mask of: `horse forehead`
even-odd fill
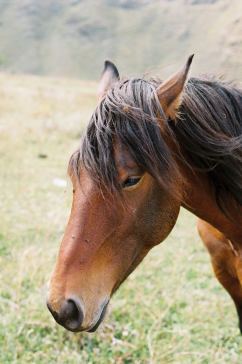
[[[80,192],[92,194],[95,191],[97,191],[97,189],[94,182],[88,173],[85,168],[81,167],[78,175],[75,174],[71,176],[71,178],[73,186],[73,190],[76,192],[80,191]]]
[[[134,159],[131,155],[127,147],[116,141],[114,143],[114,154],[115,164],[118,174],[121,175],[126,171],[127,172],[134,170],[138,170],[138,168],[137,164]]]
[[[85,170],[81,170],[78,176],[72,174],[71,179],[73,187],[73,199],[72,204],[73,208],[72,210],[74,215],[76,216],[83,213],[86,213],[95,207],[100,206],[101,195],[100,191],[92,179]]]

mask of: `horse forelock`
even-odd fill
[[[180,197],[177,187],[177,183],[180,173],[175,161],[173,154],[162,136],[160,118],[163,124],[162,129],[164,131],[172,137],[173,133],[162,109],[156,91],[156,84],[148,82],[142,79],[130,79],[118,83],[114,88],[110,89],[96,108],[82,137],[80,149],[71,157],[70,166],[78,176],[80,162],[95,182],[101,187],[113,192],[117,192],[121,190],[115,162],[114,153],[115,142],[126,148],[138,166],[143,172],[147,172],[153,176],[167,192],[171,194],[175,197]]]
[[[180,198],[180,192],[176,185],[180,178],[180,172],[175,160],[182,160],[183,155],[179,155],[179,148],[186,151],[189,157],[189,161],[183,161],[193,169],[207,174],[215,189],[217,203],[221,210],[229,210],[234,202],[242,204],[242,147],[242,92],[232,85],[216,79],[207,77],[189,79],[183,93],[182,103],[178,113],[176,123],[166,119],[155,90],[160,82],[155,80],[132,79],[119,82],[114,88],[110,89],[95,110],[83,135],[80,148],[71,158],[69,167],[78,177],[81,164],[87,171],[91,177],[99,186],[112,192],[120,190],[114,156],[114,145],[116,141],[126,147],[139,167],[153,176],[169,194]],[[176,154],[168,147],[166,140],[172,140],[176,148]]]

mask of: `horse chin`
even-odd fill
[[[105,316],[107,311],[108,305],[109,302],[107,302],[103,308],[103,309],[100,316],[98,320],[92,327],[87,330],[84,331],[91,332],[95,332],[102,322]]]
[[[102,322],[106,314],[109,302],[108,300],[104,305],[101,311],[99,318],[90,325],[86,327],[81,327],[74,330],[71,329],[66,327],[67,330],[75,332],[87,332],[91,333],[96,331]]]

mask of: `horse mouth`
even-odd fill
[[[104,306],[100,316],[97,322],[90,328],[84,331],[91,332],[95,332],[102,322],[106,314],[109,301],[104,305]]]
[[[66,327],[63,325],[68,331],[77,332],[85,332],[92,333],[96,331],[102,322],[106,314],[109,302],[110,301],[106,302],[99,317],[99,318],[94,325],[90,326],[86,328],[82,328],[72,329],[70,327]]]
[[[77,333],[78,332],[95,332],[99,326],[102,322],[106,314],[108,305],[109,304],[109,300],[105,300],[100,309],[100,312],[99,317],[97,321],[94,321],[94,324],[88,325],[90,326],[82,327],[81,325],[77,327],[74,327],[63,320],[59,318],[58,313],[54,311],[51,307],[47,301],[47,306],[49,310],[53,316],[55,320],[59,325],[63,326],[66,330]]]

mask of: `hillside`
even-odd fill
[[[0,69],[12,72],[59,76],[78,77],[84,79],[95,79],[99,76],[104,58],[109,58],[115,61],[120,66],[122,73],[130,75],[141,74],[145,72],[160,73],[159,68],[163,68],[162,74],[165,75],[171,72],[184,61],[187,55],[191,53],[196,53],[193,69],[200,72],[207,72],[226,73],[229,77],[241,78],[242,74],[242,1],[237,0],[100,0],[0,0]]]

